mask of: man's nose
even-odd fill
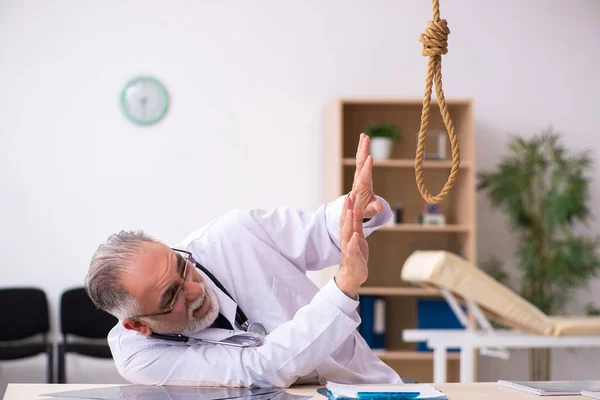
[[[201,285],[197,282],[191,281],[189,280],[184,283],[184,291],[186,298],[187,301],[192,302],[196,300],[198,298],[203,295],[203,289]]]

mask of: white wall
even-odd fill
[[[284,204],[312,210],[321,203],[321,114],[326,103],[338,96],[422,96],[426,62],[417,39],[431,17],[430,2],[417,0],[243,1],[104,1],[100,2],[3,0],[0,4],[0,207],[0,285],[39,285],[48,291],[56,330],[57,298],[64,288],[81,284],[92,252],[109,234],[121,229],[141,228],[169,242],[175,242],[202,223],[232,207],[271,207]],[[442,61],[446,97],[467,96],[475,99],[478,166],[483,169],[491,168],[501,156],[507,133],[532,134],[550,124],[563,131],[572,149],[590,148],[597,159],[600,144],[592,142],[600,123],[598,110],[600,13],[598,1],[441,0],[442,14],[451,28],[449,53]],[[126,80],[139,73],[151,73],[168,85],[173,105],[165,121],[152,128],[139,128],[126,121],[118,107],[119,92]],[[492,228],[492,222],[503,224],[502,215],[490,212],[483,193],[478,203],[480,258],[511,253],[515,246],[497,248],[497,238],[506,235],[505,228]],[[554,378],[595,377],[598,353],[573,355],[557,351]],[[43,364],[41,359],[0,364],[0,382],[44,381]],[[526,357],[519,353],[510,361],[481,360],[481,380],[526,376]],[[99,372],[86,371],[80,359],[73,359],[69,372],[71,382],[120,381],[110,363],[97,362]],[[595,179],[591,190],[593,207],[599,206],[600,185]],[[577,300],[583,304],[593,295],[585,291]]]

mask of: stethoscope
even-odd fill
[[[150,337],[163,340],[174,341],[186,343],[190,342],[194,343],[215,344],[244,348],[251,347],[256,347],[262,345],[262,339],[251,336],[244,336],[245,339],[249,339],[251,342],[238,343],[207,339],[194,338],[179,334],[162,334],[153,332]],[[237,303],[236,304],[236,312],[235,321],[241,330],[251,333],[259,334],[262,337],[266,336],[266,329],[261,323],[251,322],[249,320]],[[233,298],[213,274],[200,264],[195,262],[195,266],[202,271],[229,297],[235,302]],[[190,257],[190,261],[194,262]]]

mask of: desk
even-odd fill
[[[447,360],[447,348],[460,348],[460,383],[469,383],[475,381],[473,376],[474,370],[473,366],[475,350],[485,348],[540,348],[600,348],[600,336],[586,336],[582,337],[572,336],[553,336],[529,334],[511,330],[496,330],[492,332],[472,332],[465,330],[430,330],[408,329],[403,331],[403,340],[407,342],[419,342],[424,341],[433,349],[434,371],[434,383],[445,383],[447,378],[446,364]]]
[[[504,400],[508,399],[515,400],[537,400],[544,399],[551,400],[555,399],[560,400],[585,400],[590,398],[582,396],[559,396],[543,397],[500,386],[494,382],[484,383],[454,383],[434,384],[433,386],[447,395],[449,400]],[[95,384],[9,384],[5,393],[3,400],[32,400],[53,399],[50,397],[40,396],[40,394],[61,391],[86,389],[115,386],[119,385]],[[290,394],[294,394],[306,396],[312,396],[316,400],[327,400],[316,392],[317,387],[313,386],[298,386],[287,389]]]

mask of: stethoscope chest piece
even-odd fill
[[[245,331],[251,333],[253,333],[261,335],[262,337],[266,336],[266,330],[264,326],[260,323],[253,323],[246,319],[246,321],[240,325],[240,328]]]
[[[264,326],[260,323],[248,323],[248,325],[246,331],[251,333],[255,333],[261,335],[262,337],[266,336],[266,330]]]

